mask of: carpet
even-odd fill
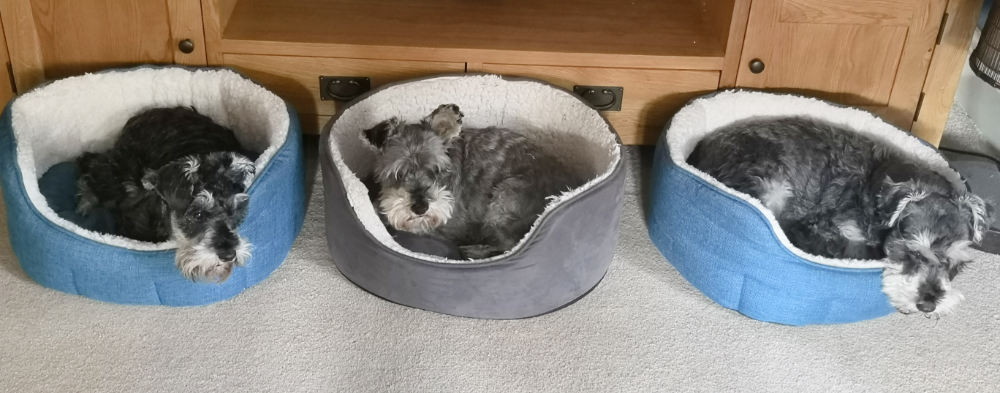
[[[955,315],[936,320],[898,314],[850,325],[791,327],[755,321],[713,303],[686,282],[658,252],[649,239],[644,222],[645,188],[652,149],[628,147],[629,178],[617,254],[606,277],[589,295],[559,311],[531,319],[502,321],[459,318],[408,308],[383,301],[350,284],[336,269],[326,249],[321,187],[317,187],[316,139],[308,138],[310,198],[305,226],[286,261],[266,280],[233,299],[208,306],[186,308],[112,305],[49,290],[32,282],[19,267],[9,245],[5,210],[0,209],[0,391],[23,392],[638,392],[667,391],[714,392],[835,392],[990,391],[1000,377],[1000,256],[976,252],[981,259],[956,281],[968,298]]]

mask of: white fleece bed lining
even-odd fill
[[[882,268],[886,266],[885,260],[835,259],[809,254],[792,245],[771,211],[755,198],[727,187],[714,178],[686,163],[686,159],[693,151],[698,142],[713,131],[737,121],[757,117],[788,116],[810,117],[827,121],[850,129],[899,148],[902,153],[926,163],[934,170],[942,174],[957,187],[964,188],[964,183],[960,177],[936,151],[925,145],[917,138],[894,127],[868,112],[853,108],[838,107],[817,99],[796,96],[742,91],[725,91],[712,96],[695,100],[676,114],[668,128],[667,139],[671,158],[675,164],[719,189],[729,194],[748,202],[765,216],[782,245],[794,254],[814,263],[830,266],[855,269]]]
[[[509,81],[495,75],[476,75],[432,78],[389,87],[353,104],[330,127],[330,153],[347,191],[349,202],[366,229],[382,244],[401,254],[426,261],[448,263],[480,263],[501,259],[522,248],[535,231],[538,225],[553,209],[608,178],[620,160],[621,149],[607,123],[598,113],[572,95],[537,82],[525,81]],[[559,157],[583,172],[593,174],[593,179],[580,187],[551,198],[549,204],[530,230],[512,250],[492,258],[476,260],[456,260],[415,252],[400,246],[386,230],[369,198],[368,190],[359,177],[372,173],[376,151],[362,136],[362,131],[392,116],[398,116],[405,121],[417,121],[445,102],[457,104],[464,115],[463,121],[466,128],[481,128],[491,126],[530,130],[536,142],[565,152]]]
[[[151,243],[87,230],[58,216],[48,205],[38,186],[38,178],[53,165],[72,160],[86,152],[101,152],[110,149],[127,120],[143,110],[156,107],[191,106],[214,121],[233,130],[244,147],[261,154],[257,160],[258,176],[286,139],[290,122],[286,106],[281,98],[230,70],[190,70],[178,68],[142,68],[134,70],[89,74],[55,81],[18,97],[12,106],[12,128],[17,141],[17,159],[27,196],[44,218],[71,232],[96,242],[138,251],[155,251],[176,248],[174,242]]]

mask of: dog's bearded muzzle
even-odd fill
[[[400,230],[419,234],[423,234],[431,232],[447,223],[451,216],[453,208],[453,199],[451,193],[442,187],[435,186],[422,191],[414,192],[401,188],[387,188],[382,190],[380,197],[380,208],[392,227]]]
[[[906,262],[890,260],[890,265],[883,270],[883,290],[892,305],[902,314],[920,313],[928,317],[940,317],[954,313],[965,298],[960,291],[952,285],[952,281],[946,268],[940,265],[936,257],[921,261],[915,265],[910,261],[910,268],[904,268]]]
[[[226,281],[232,273],[234,267],[245,265],[251,254],[251,244],[238,234],[237,229],[230,229],[223,224],[217,226],[196,239],[186,239],[182,237],[175,237],[178,245],[175,261],[177,267],[185,278],[198,282],[206,282],[221,283]]]

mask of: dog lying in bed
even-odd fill
[[[758,199],[773,212],[780,226],[792,244],[807,253],[831,258],[886,259],[888,264],[883,273],[883,291],[896,309],[905,314],[916,312],[939,317],[953,312],[963,297],[951,283],[973,257],[969,246],[980,241],[993,220],[994,207],[979,197],[956,187],[943,176],[887,145],[868,137],[821,121],[802,118],[768,118],[738,122],[714,132],[698,143],[686,162],[728,186]]]
[[[513,248],[530,229],[547,204],[547,198],[575,188],[585,183],[585,179],[517,131],[503,128],[462,129],[463,115],[455,104],[440,106],[419,122],[405,125],[397,118],[390,118],[363,132],[364,136],[378,151],[374,180],[375,186],[380,187],[378,209],[391,229],[443,239],[458,246],[461,257],[469,259],[482,259],[499,255]],[[448,246],[435,246],[447,252]]]
[[[237,228],[245,218],[249,202],[247,191],[254,177],[253,153],[243,150],[232,131],[215,123],[191,108],[153,108],[129,118],[112,150],[101,153],[86,153],[77,160],[79,171],[77,212],[84,216],[96,207],[107,209],[115,219],[117,235],[146,242],[163,242],[171,239],[177,242],[176,264],[184,277],[197,281],[224,282],[230,275],[234,266],[242,266],[250,256],[250,244],[239,235]]]

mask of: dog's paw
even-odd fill
[[[468,245],[459,247],[462,255],[466,259],[486,259],[503,253],[503,251],[489,245]]]
[[[463,114],[457,105],[453,104],[444,104],[435,109],[429,117],[429,122],[431,126],[438,134],[447,139],[450,139],[458,136],[461,130]]]
[[[75,210],[77,214],[84,216],[88,215],[92,209],[100,204],[100,201],[91,189],[86,179],[82,178],[77,181],[77,205]]]

